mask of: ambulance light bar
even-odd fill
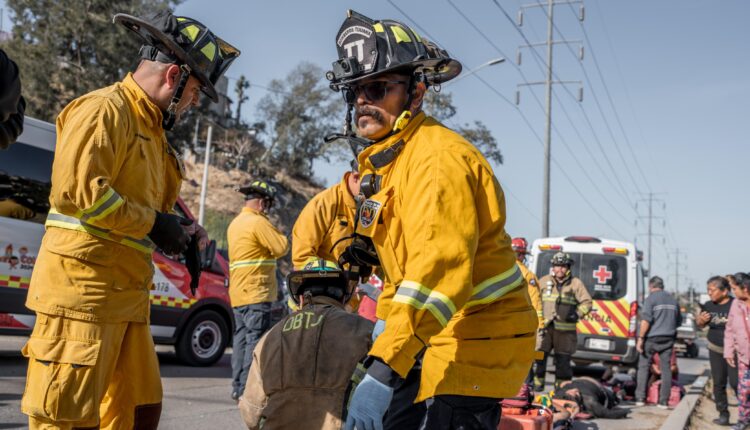
[[[628,249],[626,248],[605,247],[604,247],[603,246],[602,251],[605,253],[609,254],[613,254],[628,255]]]

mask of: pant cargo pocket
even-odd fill
[[[30,416],[62,422],[75,422],[93,419],[98,416],[98,403],[96,393],[96,377],[95,366],[98,357],[100,345],[99,341],[83,341],[64,339],[51,339],[31,337],[22,350],[23,355],[29,358],[26,385],[21,406],[23,412]]]

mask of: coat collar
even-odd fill
[[[152,129],[157,128],[161,129],[162,125],[163,115],[161,109],[157,106],[140,86],[136,82],[133,78],[132,73],[128,73],[122,82],[122,86],[126,91],[127,96],[132,100],[136,107],[138,115],[142,117],[147,126]]]
[[[412,118],[404,129],[380,141],[374,143],[361,152],[358,157],[359,164],[369,170],[377,170],[391,163],[399,154],[403,149],[403,147],[421,124],[425,121],[426,116],[423,112],[419,112],[416,116]]]

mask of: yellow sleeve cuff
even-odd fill
[[[410,336],[402,345],[394,344],[391,339],[381,335],[375,342],[371,350],[369,355],[380,358],[384,362],[403,378],[405,378],[414,365],[416,360],[416,356],[424,349],[425,344],[415,336]]]

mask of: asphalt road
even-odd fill
[[[183,430],[213,428],[243,428],[237,407],[230,397],[230,351],[214,366],[207,368],[186,367],[178,363],[170,347],[158,346],[157,350],[159,358],[164,392],[164,403],[160,425],[161,429]],[[20,411],[20,401],[24,389],[26,362],[19,352],[25,341],[23,337],[0,336],[0,430],[26,428],[27,419]],[[575,430],[620,430],[646,430],[657,429],[670,412],[647,406],[633,409],[630,419],[618,420],[594,420],[587,422],[575,422]],[[700,358],[693,359],[679,358],[680,382],[689,385],[708,366],[707,349],[702,344]],[[584,368],[575,368],[578,375],[598,376],[604,368],[592,365]],[[548,373],[548,389],[550,389],[554,376]],[[633,405],[623,405],[629,409]]]

